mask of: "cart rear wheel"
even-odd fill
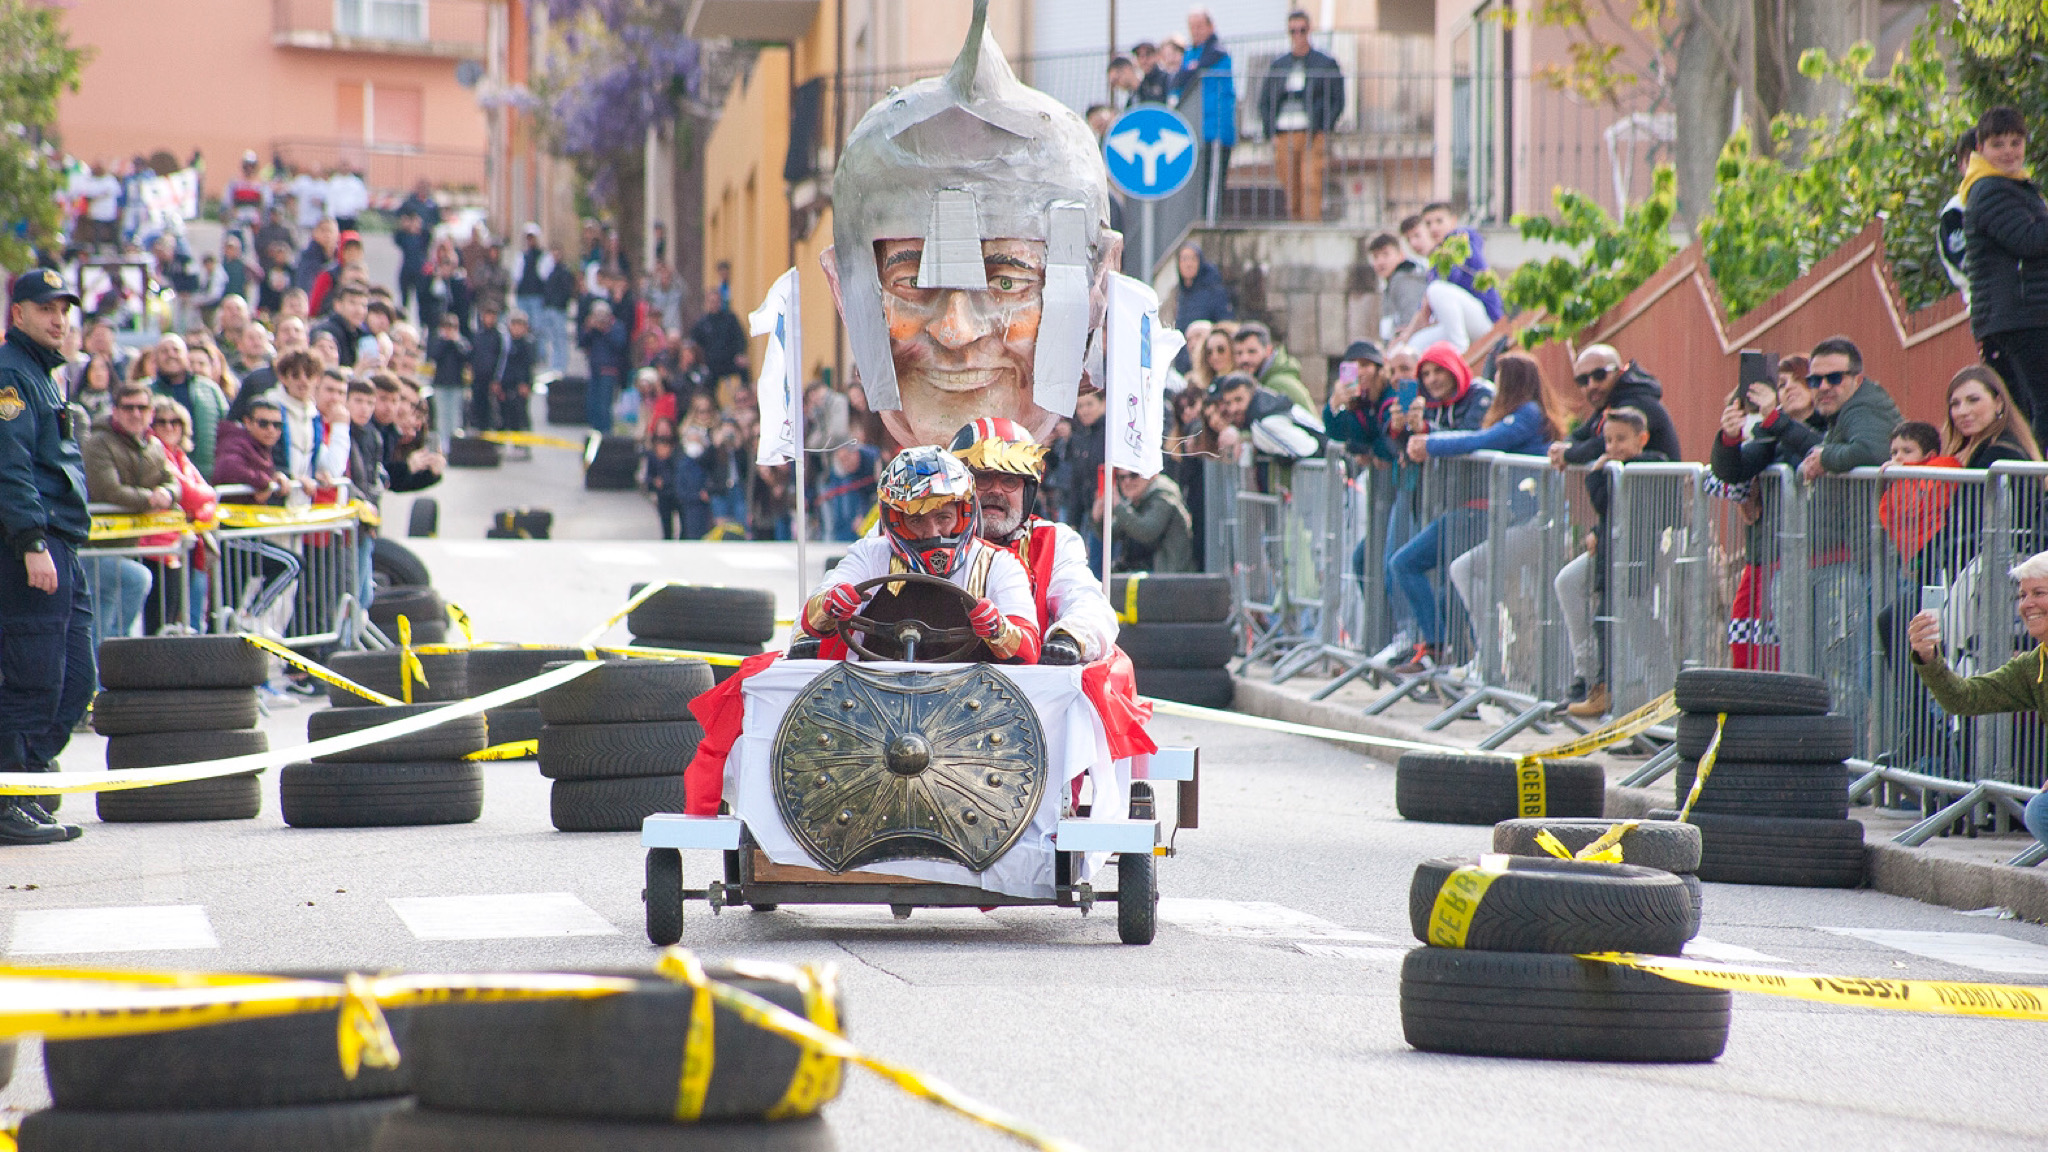
[[[646,888],[643,893],[646,933],[651,943],[660,946],[674,945],[681,939],[683,927],[682,867],[679,850],[655,847],[647,852],[645,867]]]
[[[1120,942],[1131,945],[1148,945],[1153,941],[1156,930],[1156,910],[1157,898],[1155,858],[1152,854],[1120,853],[1118,857],[1117,923]]]
[[[779,908],[779,904],[775,903],[753,902],[749,906],[754,912],[771,912],[775,911]]]

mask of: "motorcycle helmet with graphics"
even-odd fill
[[[983,417],[962,426],[949,444],[949,450],[975,474],[990,473],[1021,476],[1024,481],[1021,504],[1023,522],[1027,522],[1036,507],[1038,492],[1044,476],[1047,448],[1037,442],[1021,424],[1006,417]]]
[[[904,450],[891,460],[881,479],[879,493],[883,527],[893,553],[912,571],[945,579],[962,569],[980,520],[974,480],[966,465],[946,450],[933,446],[916,446]],[[928,514],[953,505],[959,512],[953,531],[927,536],[913,536],[907,518]]]

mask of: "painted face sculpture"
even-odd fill
[[[1122,238],[1108,227],[1108,181],[1096,140],[1078,113],[1017,81],[986,28],[986,0],[977,0],[966,46],[946,77],[923,80],[891,93],[867,112],[849,136],[835,176],[834,246],[822,256],[869,404],[901,444],[944,444],[961,425],[979,417],[1008,417],[1042,438],[1072,409],[1102,322],[1108,277],[1120,264]]]

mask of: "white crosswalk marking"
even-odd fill
[[[1158,902],[1158,920],[1202,935],[1267,940],[1308,940],[1383,944],[1394,943],[1384,937],[1351,930],[1313,915],[1272,903],[1165,897]]]
[[[1820,929],[1831,934],[1861,939],[1937,961],[1994,973],[2028,975],[2048,975],[2048,947],[2002,935],[1986,933],[1919,931],[1836,927]]]
[[[214,949],[220,947],[203,906],[193,905],[117,907],[29,910],[16,914],[9,952],[13,955]]]
[[[1328,958],[1381,963],[1400,964],[1410,949],[1394,947],[1373,947],[1348,944],[1328,944],[1305,941],[1293,941],[1293,948],[1305,955]]]
[[[1696,936],[1686,944],[1683,954],[1689,958],[1732,963],[1761,963],[1782,964],[1788,961],[1750,948],[1718,941],[1705,937]]]
[[[440,941],[585,936],[618,934],[618,929],[571,893],[542,893],[394,898],[387,901],[416,939]]]

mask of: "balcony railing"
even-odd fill
[[[279,47],[482,60],[486,55],[488,15],[492,0],[274,0],[273,43]]]

